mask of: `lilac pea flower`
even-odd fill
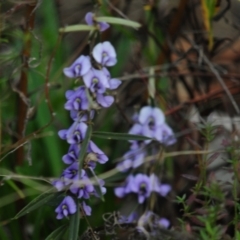
[[[110,87],[108,88],[111,90],[117,89],[119,86],[120,84],[121,86],[122,81],[118,80],[120,79],[112,78],[111,80],[111,76],[108,70],[106,70],[108,69],[104,67],[102,70],[104,72],[108,79]]]
[[[87,125],[85,123],[81,122],[74,122],[70,128],[65,130],[60,130],[58,133],[59,137],[64,140],[68,140],[66,141],[70,144],[77,144],[82,142],[85,136],[87,129]]]
[[[78,198],[83,198],[87,199],[91,196],[90,195],[94,190],[94,188],[92,184],[89,180],[88,177],[84,176],[82,177],[81,177],[80,181],[83,181],[83,183],[73,183],[70,187],[70,191],[74,194],[76,194]]]
[[[139,114],[139,121],[143,126],[142,134],[145,136],[150,137],[156,138],[157,140],[162,141],[162,131],[161,126],[164,122],[165,121],[165,117],[163,113],[160,109],[156,108],[153,108],[149,106],[142,108]]]
[[[60,204],[55,210],[56,214],[57,212],[57,217],[55,218],[60,219],[61,219],[68,216],[68,215],[76,213],[77,209],[77,206],[75,202],[72,197],[68,196],[66,196]]]
[[[166,123],[161,126],[162,132],[162,141],[166,146],[173,145],[175,142],[176,144],[176,139],[172,130]]]
[[[103,66],[111,66],[115,65],[117,61],[116,57],[116,53],[114,48],[111,44],[110,42],[106,41],[102,43],[98,43],[93,49],[93,53],[92,51],[93,56],[96,61],[97,62]]]
[[[61,180],[63,179],[56,179],[58,180],[54,180],[52,183],[52,184],[58,191],[62,191],[65,187],[65,185],[63,181]]]
[[[88,73],[83,76],[83,80],[85,84],[90,90],[92,92],[100,93],[104,93],[106,90],[106,88],[109,88],[109,83],[107,77],[102,70],[98,70],[93,68],[89,70]]]
[[[97,22],[94,18],[95,15],[93,13],[89,12],[85,15],[85,20],[87,24],[91,26],[96,25],[97,25],[98,28],[100,32],[102,32],[109,28],[111,26],[108,23],[104,22]]]
[[[120,164],[119,163],[117,167],[120,171],[124,171],[122,172],[129,170],[131,168],[136,168],[140,166],[144,161],[145,153],[143,151],[131,150],[130,150],[123,156],[124,160]]]
[[[83,200],[82,205],[82,210],[83,210],[85,215],[87,216],[91,216],[91,214],[92,210],[90,206],[88,206]]]
[[[68,153],[63,156],[62,159],[65,164],[71,164],[77,161],[78,160],[79,152],[80,154],[80,149],[79,145],[73,144],[74,145],[70,145],[68,152]]]
[[[82,55],[77,59],[76,59],[74,63],[69,67],[63,69],[64,74],[68,77],[70,78],[74,78],[79,77],[84,75],[90,70],[91,66],[91,64],[89,56],[86,56]]]
[[[100,189],[102,195],[106,194],[106,190],[107,191],[105,187],[104,186],[105,183],[104,180],[100,179],[98,179],[98,186]],[[97,192],[95,189],[93,193],[95,195],[93,196],[100,198],[101,197]]]
[[[132,223],[136,221],[138,217],[138,214],[136,212],[132,212],[130,215],[126,216],[121,216],[120,220],[119,218],[119,223]]]
[[[86,90],[84,86],[82,86],[74,90],[68,90],[65,95],[67,99],[67,101],[64,106],[66,110],[73,110],[77,111],[86,110],[89,108],[89,103],[88,98],[86,92]]]
[[[101,164],[103,164],[107,162],[108,160],[108,158],[102,150],[98,148],[96,144],[92,141],[90,141],[88,147],[88,153],[91,153],[91,157],[93,161],[96,161],[100,163]]]
[[[165,218],[161,218],[158,222],[160,226],[165,228],[169,228],[170,224],[170,221],[169,220]]]
[[[165,197],[171,190],[171,186],[167,184],[161,184],[159,180],[156,175],[152,174],[151,173],[150,180],[150,185],[151,191],[155,191],[156,192],[162,196]]]
[[[64,179],[65,184],[69,184],[74,182],[72,181],[77,181],[79,177],[79,164],[78,162],[74,162],[74,163],[64,170],[62,174],[62,178]]]
[[[121,186],[114,189],[114,192],[117,197],[122,198],[126,195],[130,193],[131,191],[131,182],[134,182],[134,177],[131,175],[127,177],[125,182],[124,185]]]
[[[165,119],[164,113],[158,108],[151,107],[149,106],[145,106],[140,110],[139,117],[139,123],[143,125],[148,124],[150,125],[148,126],[152,128],[152,129],[156,126],[162,125],[164,123]]]
[[[98,104],[102,107],[106,108],[111,106],[114,101],[114,98],[111,96],[106,96],[102,94],[97,94],[96,96],[96,100]]]
[[[144,126],[140,125],[142,124],[136,123],[130,128],[129,133],[130,134],[138,135],[147,136],[145,132],[144,131]],[[143,143],[148,144],[153,140],[150,139],[148,140],[143,141],[129,140],[129,142],[130,142],[136,146],[136,148],[142,147]],[[151,136],[147,135],[149,136],[147,137],[153,137]]]
[[[138,195],[138,200],[139,204],[142,204],[145,200],[145,199],[149,197],[151,192],[150,183],[149,177],[147,175],[141,174],[137,174],[135,177],[134,182],[133,180],[130,184],[132,192],[137,193]]]
[[[90,121],[88,120],[93,119],[94,115],[94,110],[91,110],[89,115],[89,112],[79,111],[72,110],[71,112],[70,110],[70,116],[74,121],[83,122]]]

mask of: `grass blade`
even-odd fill
[[[69,232],[69,238],[67,239],[72,240],[76,240],[78,239],[78,235],[80,222],[80,212],[77,206],[77,212],[75,214],[71,215],[70,219]]]
[[[54,189],[51,188],[50,190],[40,195],[33,200],[20,211],[13,219],[16,219],[23,216],[44,205],[54,198],[55,198],[56,195],[58,195],[58,192],[50,192]]]
[[[137,140],[142,141],[147,140],[151,140],[153,139],[145,136],[130,134],[126,133],[122,133],[106,132],[100,132],[96,131],[95,133],[94,131],[92,135],[95,137],[107,139],[124,140]]]
[[[106,22],[111,24],[115,24],[122,25],[130,27],[137,28],[142,27],[140,26],[142,25],[137,22],[126,19],[111,17],[96,17],[96,20],[100,22]]]
[[[65,224],[61,226],[53,231],[45,240],[58,240],[62,239],[63,234],[64,234],[67,229],[68,226]]]

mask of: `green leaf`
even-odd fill
[[[70,216],[69,234],[69,238],[67,239],[72,240],[76,240],[78,239],[78,235],[80,222],[80,212],[77,206],[77,210],[76,213]]]
[[[76,24],[78,25],[74,25],[63,27],[65,28],[60,28],[59,31],[61,33],[71,32],[80,31],[89,31],[96,30],[96,27],[83,24]]]
[[[89,125],[84,139],[82,143],[80,152],[79,157],[79,173],[81,172],[82,164],[84,160],[85,155],[87,150],[88,144],[90,140],[92,133],[92,127],[93,126]]]
[[[62,239],[62,237],[66,230],[68,226],[68,225],[65,224],[61,226],[53,231],[45,240],[58,240]]]
[[[93,178],[93,179],[96,183],[94,185],[95,190],[97,194],[98,194],[102,201],[104,201],[104,198],[101,190],[101,186],[99,184],[99,180],[95,174],[96,173],[92,170],[94,169],[88,168],[85,169],[85,170],[89,178]]]
[[[94,131],[92,135],[95,137],[107,139],[124,140],[151,140],[153,139],[145,136],[130,134],[126,133],[122,133],[106,132],[100,132],[96,131],[95,133]]]
[[[101,22],[106,22],[112,24],[117,24],[131,27],[136,28],[142,27],[140,26],[142,25],[137,22],[126,19],[111,17],[96,17],[96,21]]]
[[[48,203],[51,200],[56,197],[57,194],[58,196],[58,192],[50,192],[54,189],[52,187],[50,190],[40,195],[33,200],[18,213],[13,219],[16,219],[25,215]]]

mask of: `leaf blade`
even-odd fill
[[[45,240],[60,240],[67,229],[67,225],[65,224],[56,229],[48,236],[47,237]]]
[[[13,219],[18,219],[18,218],[23,216],[35,210],[43,205],[44,205],[51,200],[56,196],[57,192],[50,193],[52,192],[49,191],[52,191],[52,187],[50,190],[40,195],[33,200],[28,204],[21,210],[16,215]]]
[[[76,24],[78,25],[74,25],[63,27],[65,28],[60,28],[59,31],[61,33],[73,32],[78,31],[90,31],[95,30],[97,29],[93,26],[91,26],[83,24]]]
[[[126,26],[136,28],[142,27],[140,26],[142,25],[137,22],[131,20],[119,18],[113,17],[96,17],[96,21],[101,22],[106,22],[112,24],[117,24]]]
[[[70,216],[69,233],[69,240],[76,240],[78,239],[78,235],[80,223],[80,212],[77,206],[77,210],[76,213]]]
[[[123,140],[152,140],[154,139],[145,136],[139,135],[130,134],[126,133],[122,133],[106,132],[100,132],[96,131],[94,132],[93,132],[92,136],[100,138],[108,139]]]

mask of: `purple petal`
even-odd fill
[[[52,184],[55,188],[59,191],[63,190],[65,186],[62,180],[60,179],[53,181]]]
[[[94,14],[92,12],[88,12],[85,16],[85,20],[87,24],[91,26],[92,25],[94,24],[93,20]]]
[[[123,187],[117,187],[119,188],[115,188],[114,191],[115,195],[120,198],[123,198],[125,195],[125,188]]]
[[[101,94],[97,94],[97,101],[101,106],[106,108],[112,105],[113,101],[114,103],[114,98],[111,96],[105,96]]]
[[[134,124],[129,131],[129,134],[142,135],[143,127],[142,125],[138,124]]]
[[[98,22],[100,32],[101,31],[102,32],[109,28],[110,26],[108,23],[104,22]]]
[[[108,87],[112,90],[116,89],[120,86],[118,85],[121,85],[122,82],[118,79],[112,79],[110,80],[109,81],[110,87]]]
[[[93,52],[92,53],[94,58],[97,62],[101,64],[102,60],[102,55],[103,47],[102,43],[98,43],[93,49]]]
[[[61,139],[66,140],[67,130],[63,129],[65,130],[62,130],[58,131],[58,134]]]
[[[161,184],[161,186],[159,188],[158,192],[161,196],[165,197],[171,190],[171,186],[167,184]]]
[[[77,206],[75,202],[72,197],[68,196],[66,197],[65,198],[65,203],[68,207],[68,210],[70,214],[74,214],[77,210]]]
[[[168,221],[166,218],[162,218],[159,220],[159,224],[163,227],[168,228],[170,225],[169,219]]]
[[[114,48],[110,42],[108,41],[106,41],[102,43],[104,51],[105,51],[107,52],[109,57],[114,58],[116,58],[116,53]]]
[[[75,74],[72,68],[70,67],[66,68],[64,68],[63,71],[64,75],[68,77],[69,78],[75,78]]]
[[[92,209],[91,208],[90,206],[86,205],[86,204],[83,200],[82,205],[82,207],[84,211],[85,215],[90,216],[91,214]]]
[[[155,120],[157,126],[158,126],[164,123],[165,121],[165,116],[163,112],[158,108],[153,108],[152,111],[152,115]]]
[[[145,106],[147,107],[143,107],[140,111],[139,116],[139,121],[141,124],[145,124],[149,118],[150,116],[151,118],[153,110],[152,107],[148,106]]]

